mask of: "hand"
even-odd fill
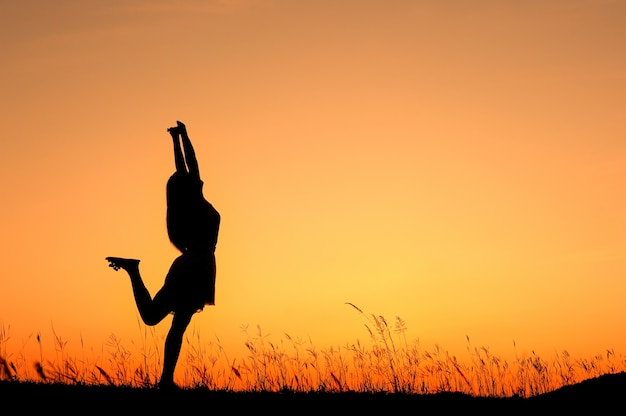
[[[177,121],[177,126],[179,130],[182,134],[186,134],[186,126],[181,121]]]

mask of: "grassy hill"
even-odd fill
[[[106,386],[72,385],[57,383],[43,383],[4,381],[0,382],[0,396],[5,407],[32,414],[40,412],[58,412],[64,414],[113,414],[139,411],[158,414],[190,412],[205,414],[224,412],[235,414],[242,412],[269,412],[273,414],[302,414],[319,413],[332,414],[385,413],[420,414],[451,411],[475,411],[487,413],[543,411],[568,412],[592,411],[596,414],[623,409],[626,402],[626,372],[605,375],[573,385],[566,386],[552,392],[528,398],[512,397],[499,398],[475,397],[461,393],[440,393],[423,395],[390,393],[357,393],[353,392],[335,393],[314,392],[306,393],[282,392],[246,392],[216,391],[200,388],[165,391],[159,389]]]

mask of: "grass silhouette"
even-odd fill
[[[534,354],[508,361],[494,355],[486,347],[473,347],[467,338],[468,359],[462,360],[437,345],[425,350],[417,341],[409,342],[406,338],[406,323],[398,316],[391,324],[384,316],[365,313],[355,305],[347,304],[363,316],[370,340],[367,344],[358,340],[343,347],[317,348],[312,342],[294,338],[286,334],[278,340],[271,340],[258,325],[254,334],[246,334],[246,356],[232,358],[218,342],[206,342],[193,330],[185,339],[186,348],[181,356],[178,381],[185,391],[226,392],[251,395],[268,393],[317,395],[341,393],[345,397],[356,394],[406,396],[459,395],[479,399],[527,399],[537,397],[602,376],[620,374],[626,370],[626,358],[610,350],[590,358],[573,359],[566,350],[549,361]],[[108,356],[92,360],[87,357],[73,357],[66,353],[66,341],[54,334],[56,354],[54,358],[44,357],[41,338],[36,336],[40,355],[34,359],[9,352],[9,329],[0,328],[0,380],[5,391],[8,385],[43,385],[81,388],[114,388],[119,393],[129,390],[155,390],[162,363],[162,355],[157,342],[150,344],[148,335],[140,347],[141,354],[133,353],[112,334],[105,345]]]

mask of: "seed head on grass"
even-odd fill
[[[44,370],[42,363],[39,361],[38,361],[34,364],[36,372],[43,381],[47,381],[49,379],[48,378],[45,373]]]
[[[96,365],[96,367],[99,372],[111,386],[115,384],[112,379],[104,369],[99,366]]]
[[[16,367],[11,363],[11,365],[8,364],[6,360],[2,357],[0,355],[0,380],[13,380],[15,376],[15,373],[11,369]]]

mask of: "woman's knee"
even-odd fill
[[[140,313],[142,319],[145,324],[149,326],[154,326],[161,322],[169,312],[167,311],[152,310],[150,311],[144,311]]]
[[[158,324],[163,319],[158,319],[155,317],[143,317],[143,319],[144,323],[148,326],[154,326]]]

